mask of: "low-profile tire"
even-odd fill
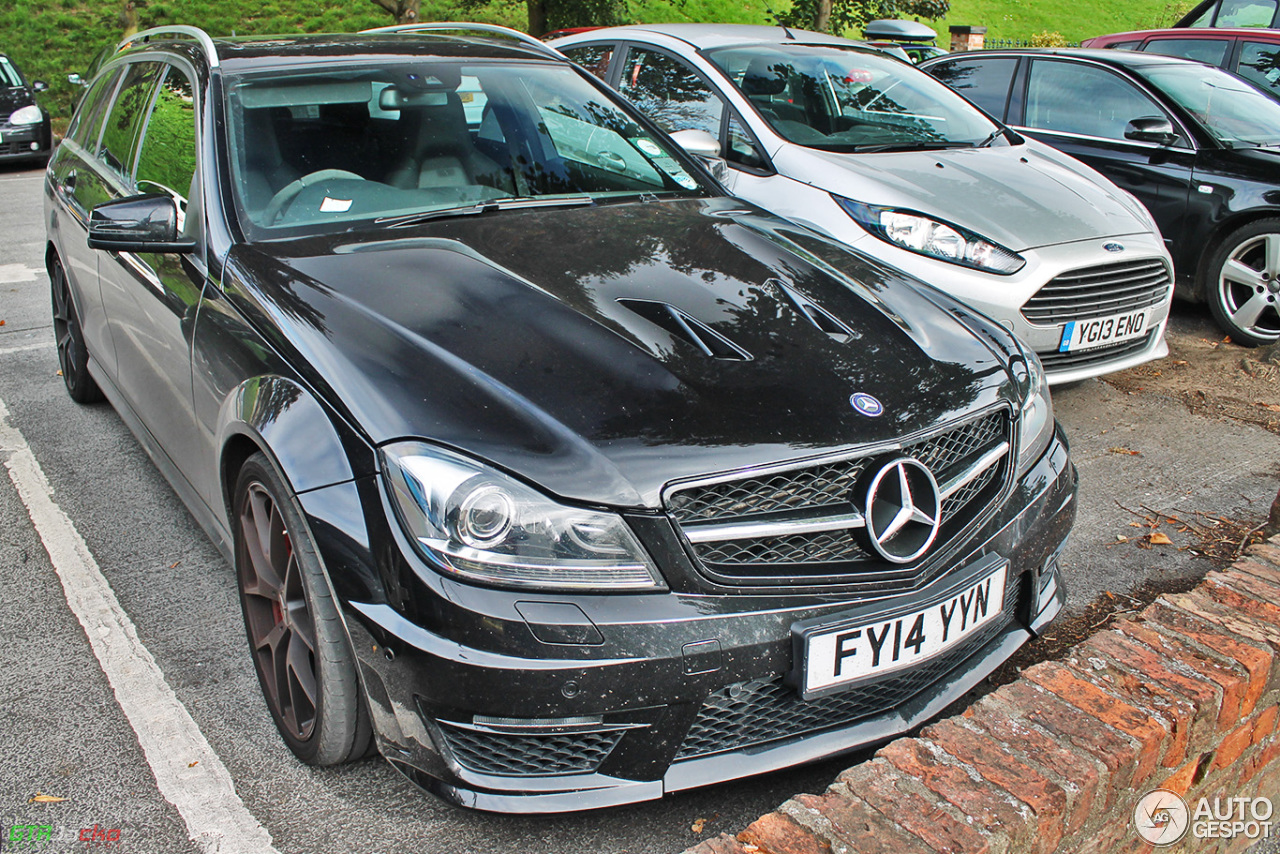
[[[1263,345],[1280,340],[1280,219],[1270,218],[1251,222],[1227,235],[1218,245],[1208,264],[1205,285],[1205,296],[1215,320],[1234,342],[1247,346]]]
[[[61,262],[55,258],[50,270],[53,324],[60,368],[66,389],[72,399],[81,404],[94,403],[103,400],[103,393],[88,371],[89,356],[76,308],[70,292],[70,286]]]
[[[255,666],[266,703],[279,732],[291,751],[306,764],[325,766],[356,760],[368,754],[371,737],[367,711],[353,654],[309,532],[285,481],[265,455],[257,452],[240,469],[234,496],[235,563],[246,630]]]

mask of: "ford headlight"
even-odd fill
[[[382,448],[385,471],[395,506],[418,551],[444,574],[499,586],[546,589],[607,591],[664,589],[659,572],[619,514],[561,504],[504,474],[458,454],[421,442],[402,442]]]
[[[1025,265],[1025,259],[1016,253],[990,241],[960,226],[940,221],[914,211],[869,205],[838,196],[832,196],[842,209],[869,232],[883,240],[913,252],[968,267],[1004,275],[1015,273]]]
[[[1027,472],[1049,445],[1054,432],[1055,426],[1052,403],[1046,375],[1038,357],[1027,346],[1019,345],[1023,359],[1014,363],[1013,369],[1021,400],[1016,478],[1020,478]]]
[[[43,114],[40,108],[36,105],[32,104],[23,107],[15,111],[10,115],[9,122],[14,125],[27,125],[40,123],[43,119]]]

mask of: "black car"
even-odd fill
[[[920,65],[996,118],[1083,161],[1143,202],[1155,219],[1174,259],[1177,296],[1207,302],[1217,322],[1238,344],[1257,345],[1280,341],[1280,104],[1252,84],[1213,66],[1178,58],[1129,51],[1069,50],[998,50],[947,56]]]
[[[0,162],[23,161],[46,161],[52,149],[50,116],[36,103],[35,94],[48,88],[44,81],[36,80],[29,83],[14,62],[4,54],[0,54]]]
[[[47,259],[63,378],[76,401],[108,397],[236,570],[250,646],[269,709],[287,745],[305,762],[331,765],[365,755],[371,743],[403,773],[453,802],[490,811],[564,811],[633,801],[829,756],[910,728],[973,686],[1061,609],[1058,555],[1074,517],[1076,480],[1037,359],[997,325],[926,286],[724,194],[703,167],[595,78],[536,41],[504,39],[490,30],[446,36],[425,27],[420,33],[215,40],[195,29],[148,31],[103,66],[46,173]]]

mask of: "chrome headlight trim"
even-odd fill
[[[961,226],[912,210],[870,205],[832,194],[833,198],[844,211],[870,233],[884,241],[912,252],[946,262],[999,275],[1010,275],[1022,269],[1027,262],[1022,256]]]

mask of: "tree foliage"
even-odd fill
[[[950,7],[950,0],[794,0],[791,9],[775,16],[778,23],[815,31],[842,34],[852,30],[860,36],[862,26],[871,20],[906,18],[918,18],[939,19],[946,15]]]

